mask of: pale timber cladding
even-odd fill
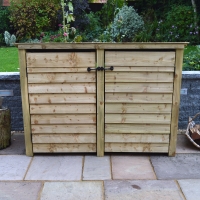
[[[175,155],[178,123],[178,115],[180,99],[181,76],[183,55],[184,46],[188,43],[133,43],[125,44],[79,43],[77,44],[37,44],[33,45],[23,44],[18,44],[20,60],[20,69],[26,148],[26,154],[30,156],[38,152],[97,152],[97,156],[103,156],[105,152],[163,152],[167,153],[171,156]],[[115,70],[95,71],[86,72],[88,67],[94,68],[98,66],[106,68],[113,66]],[[47,49],[58,49],[62,52],[47,52]],[[41,49],[40,52],[34,52],[34,49]]]

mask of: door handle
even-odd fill
[[[92,70],[103,71],[105,69],[102,67],[92,68],[88,67],[87,70],[89,72]]]
[[[89,72],[92,70],[102,71],[105,70],[109,70],[113,71],[114,69],[114,67],[112,66],[108,68],[100,67],[94,68],[88,67],[87,70]]]
[[[104,70],[109,70],[113,71],[114,69],[114,67],[112,66],[108,68],[104,68]]]

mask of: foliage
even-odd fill
[[[14,44],[16,41],[16,37],[13,33],[12,35],[7,31],[4,32],[4,37],[6,45],[9,46],[14,46]]]
[[[1,47],[0,50],[0,71],[3,72],[18,72],[19,70],[19,66],[18,53],[18,49],[15,47]]]
[[[10,32],[12,28],[10,24],[9,17],[9,13],[10,15],[9,9],[6,7],[0,6],[0,33],[2,33],[6,30]]]
[[[101,10],[96,13],[99,17],[100,19],[101,27],[105,29],[106,28],[112,23],[116,13],[115,14],[116,9],[121,8],[122,8],[123,5],[126,5],[126,1],[124,0],[107,0],[107,3],[104,4]]]
[[[167,13],[166,17],[165,26],[165,30],[166,32],[165,36],[168,42],[169,41],[173,41],[171,42],[177,41],[175,42],[182,41],[188,41],[192,43],[198,42],[197,41],[196,42],[197,38],[196,36],[199,34],[199,28],[194,26],[194,14],[193,10],[191,6],[179,5],[173,5],[171,10]]]
[[[183,63],[183,70],[186,71],[200,71],[200,45],[198,45],[196,49],[196,51],[192,51],[188,53],[184,56]]]
[[[58,9],[60,9],[60,5],[57,0],[42,0],[44,1],[36,0],[21,0],[17,1],[13,1],[11,2],[10,11],[10,19],[16,31],[17,39],[20,40],[23,38],[30,39],[30,38],[34,38],[43,31],[53,30],[56,28],[57,20],[56,22]]]
[[[83,41],[97,41],[100,34],[101,34],[102,30],[100,22],[100,20],[99,16],[94,13],[95,12],[90,12],[87,16],[89,20],[89,24],[88,24],[86,29],[82,32],[80,34],[82,35],[83,39]]]
[[[73,0],[74,14],[75,20],[72,24],[75,28],[80,30],[80,31],[84,30],[87,25],[88,25],[89,21],[89,19],[88,19],[86,11],[89,10],[89,5],[87,0]]]
[[[121,42],[119,41],[128,42],[133,41],[134,38],[136,34],[140,31],[144,29],[144,22],[142,18],[142,17],[139,16],[133,7],[129,7],[125,5],[120,9],[119,10],[114,19],[114,21],[112,25],[113,33],[113,37],[116,42]]]

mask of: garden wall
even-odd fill
[[[198,112],[200,112],[200,72],[188,72],[184,71],[182,74],[182,80],[181,101],[179,115],[179,129],[185,129],[187,126],[188,121],[188,117],[194,115]],[[4,106],[9,108],[11,112],[11,129],[14,131],[22,131],[23,129],[23,125],[22,104],[21,100],[20,81],[20,77],[18,72],[13,72],[15,73],[0,73],[0,90],[13,90],[13,96],[4,97],[3,107]]]

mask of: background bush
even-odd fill
[[[10,19],[16,31],[16,34],[18,41],[23,39],[26,40],[28,39],[35,38],[43,31],[53,30],[57,28],[57,18],[58,10],[60,9],[60,5],[59,0],[41,0],[43,1],[37,0],[21,0],[16,2],[12,2],[10,8]]]
[[[143,17],[140,17],[133,7],[129,7],[125,5],[125,6],[122,7],[116,15],[114,19],[113,26],[112,24],[113,37],[116,42],[122,41],[125,42],[129,42],[133,41],[136,34],[140,31],[144,29],[144,22],[142,18]]]

